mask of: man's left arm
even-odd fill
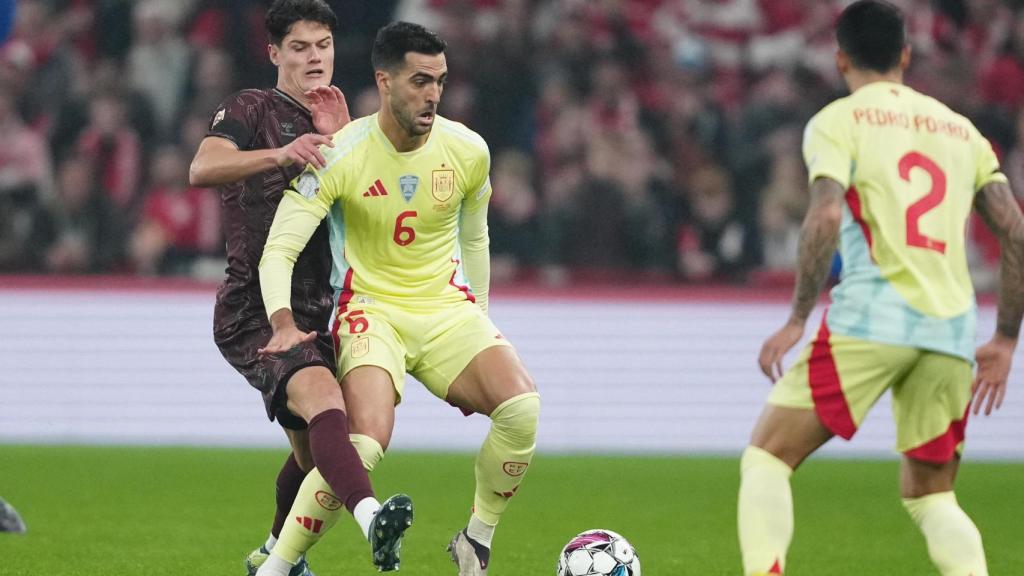
[[[488,310],[488,298],[490,275],[489,246],[489,238],[487,224],[487,204],[477,207],[476,212],[470,212],[464,208],[460,218],[459,238],[465,274],[475,297],[477,303],[486,314]]]
[[[306,200],[293,190],[286,190],[278,207],[272,224],[259,266],[260,285],[265,308],[274,333],[267,346],[259,350],[260,355],[283,352],[302,342],[314,340],[316,332],[303,333],[296,327],[292,313],[290,299],[294,263],[327,213],[327,208],[318,202]],[[304,183],[302,179],[313,177],[312,172],[308,170],[295,181],[301,189]]]
[[[477,183],[466,195],[462,202],[459,226],[459,238],[465,274],[478,304],[485,314],[488,312],[488,299],[490,276],[489,239],[487,220],[487,207],[492,191],[489,175],[490,165],[490,155],[486,153],[479,165],[479,171],[475,179]]]
[[[815,306],[827,282],[833,258],[838,246],[844,198],[844,189],[841,184],[828,177],[820,177],[811,184],[811,203],[802,225],[798,248],[798,266],[790,316],[785,325],[765,341],[759,356],[759,364],[763,373],[774,382],[782,375],[782,357],[802,338],[807,319]]]

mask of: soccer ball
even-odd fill
[[[584,532],[576,536],[563,548],[559,557],[556,576],[641,576],[640,560],[632,546],[624,537],[610,530],[597,529]]]

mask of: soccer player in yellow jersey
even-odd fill
[[[323,148],[326,164],[322,169],[310,166],[294,180],[279,206],[260,264],[261,289],[275,334],[263,352],[280,353],[315,336],[295,328],[290,307],[291,265],[323,218],[328,219],[334,264],[332,278],[337,304],[334,332],[340,379],[355,444],[366,468],[372,470],[388,446],[407,371],[434,394],[465,411],[489,415],[493,424],[476,460],[476,490],[468,525],[454,536],[448,549],[462,576],[486,576],[494,529],[525,474],[533,456],[540,401],[534,385],[516,353],[487,317],[489,262],[486,214],[491,191],[489,150],[482,138],[465,126],[436,115],[447,76],[444,42],[422,26],[397,21],[378,31],[371,56],[381,103],[378,113],[352,122],[334,136],[332,148]]]
[[[905,507],[925,537],[930,557],[943,576],[986,576],[986,562],[979,531],[957,503],[953,490],[974,383],[974,413],[984,406],[986,415],[1001,404],[1024,310],[1024,220],[989,144],[969,121],[935,100],[902,85],[902,74],[910,59],[902,15],[890,3],[860,0],[845,9],[837,21],[837,64],[852,94],[827,106],[808,123],[803,142],[812,199],[801,233],[797,282],[790,320],[764,343],[759,360],[762,371],[776,383],[742,459],[738,517],[739,535],[745,575],[782,574],[794,527],[789,475],[807,457],[836,434],[848,440],[882,392],[891,388],[897,431],[896,447],[902,454],[901,493]],[[973,206],[1001,240],[1002,258],[997,330],[989,342],[974,351],[976,306],[965,257],[965,227]],[[807,319],[823,287],[837,246],[843,259],[843,272],[817,335],[790,369],[782,373],[781,358],[801,339]]]

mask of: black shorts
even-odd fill
[[[334,374],[336,370],[332,338],[329,333],[319,332],[317,338],[311,342],[301,344],[286,352],[260,358],[256,351],[268,343],[273,331],[267,323],[250,322],[238,329],[214,333],[215,341],[222,355],[248,382],[262,394],[267,414],[271,421],[276,419],[283,428],[301,431],[307,427],[306,421],[287,410],[286,385],[291,376],[303,368],[322,365]]]

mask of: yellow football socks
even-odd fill
[[[277,556],[293,564],[320,539],[322,535],[335,524],[345,510],[344,505],[334,494],[332,490],[318,470],[314,468],[306,477],[301,486],[291,509],[290,518],[285,522],[277,542],[272,551],[272,556]]]
[[[739,493],[738,512],[739,538],[745,575],[749,576],[781,574],[784,567],[786,554],[791,541],[794,528],[792,495],[789,479],[793,470],[781,460],[765,450],[749,445],[741,458],[741,481]]]
[[[475,467],[476,487],[474,502],[474,513],[483,523],[493,526],[497,524],[509,501],[516,491],[532,459],[535,449],[536,433],[540,407],[540,398],[538,393],[527,393],[512,398],[499,405],[491,414],[492,423],[490,431],[478,454]]]
[[[932,494],[919,498],[903,500],[903,504],[925,537],[930,557],[943,576],[988,576],[984,551],[980,534],[973,522],[959,506],[954,493],[951,491]]]

